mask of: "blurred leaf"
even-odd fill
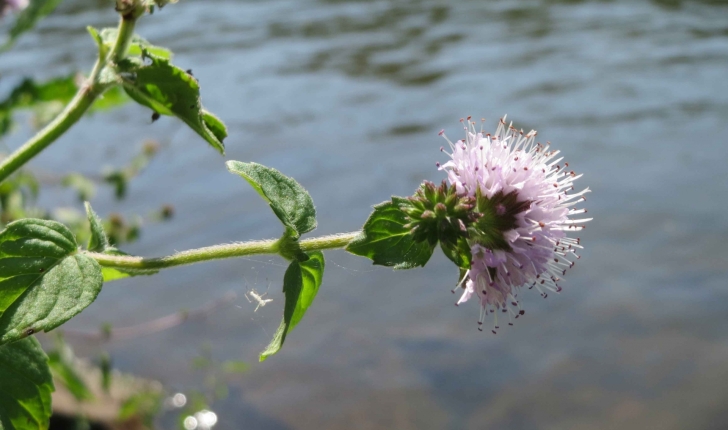
[[[154,418],[162,407],[163,401],[163,394],[158,392],[147,391],[136,394],[124,402],[120,409],[118,417],[119,421],[126,421],[135,418],[140,419],[146,426],[151,427]]]
[[[127,55],[137,56],[141,56],[144,49],[151,54],[168,60],[172,58],[172,52],[165,48],[152,45],[145,39],[135,34],[132,38]],[[111,50],[118,36],[118,28],[103,28],[100,32],[96,33],[107,50]],[[99,40],[95,34],[91,33],[92,37],[99,43]],[[98,31],[93,28],[94,33]]]
[[[116,86],[109,89],[99,96],[91,107],[89,112],[106,111],[120,106],[126,103],[130,100],[129,98],[120,86]]]
[[[148,6],[152,7],[156,5],[157,6],[161,9],[162,8],[166,5],[172,3],[177,3],[178,0],[144,0],[147,6]]]
[[[72,173],[67,175],[61,180],[61,184],[66,187],[71,188],[77,192],[78,198],[81,201],[86,201],[91,199],[95,193],[95,185],[93,181],[79,173]]]
[[[224,146],[222,142],[227,135],[227,131],[219,120],[203,110],[200,100],[200,87],[197,79],[183,70],[169,63],[169,60],[153,54],[144,48],[142,54],[143,61],[136,61],[128,58],[119,64],[119,69],[123,82],[124,88],[132,99],[160,114],[178,117],[222,154],[224,154]]]
[[[100,267],[96,261],[76,251],[78,246],[71,232],[64,225],[54,221],[34,219],[23,219],[9,224],[0,234],[0,344],[18,340],[40,331],[50,331],[73,317],[93,302],[100,291],[103,281]]]
[[[30,0],[29,5],[18,14],[15,22],[8,34],[9,39],[5,43],[0,49],[0,51],[6,50],[11,47],[21,34],[33,28],[39,20],[51,13],[62,0]]]
[[[11,91],[7,98],[0,103],[0,136],[9,132],[12,125],[12,115],[15,110],[32,109],[36,117],[34,122],[39,126],[44,125],[57,115],[79,90],[79,81],[84,79],[77,74],[71,74],[67,76],[54,78],[42,83],[38,83],[32,79],[26,78]],[[104,111],[121,105],[129,100],[123,91],[118,86],[108,90],[94,102],[89,112]]]
[[[44,114],[43,110],[53,105],[62,105],[70,101],[77,89],[74,81],[75,76],[70,76],[62,77],[52,79],[42,84],[37,84],[33,79],[25,79],[12,90],[6,99],[0,102],[0,137],[10,131],[12,124],[12,114],[14,110],[32,108],[36,109],[36,113]]]
[[[4,181],[0,183],[0,224],[6,224],[17,219],[27,217],[34,212],[29,206],[34,203],[39,191],[39,183],[35,176],[27,170],[20,170]],[[44,214],[38,216],[43,218]]]
[[[293,237],[295,238],[316,228],[316,211],[312,199],[306,190],[297,182],[293,179],[284,175],[277,170],[255,163],[247,163],[236,161],[228,161],[226,165],[229,171],[242,177],[267,201],[275,214],[284,225],[292,229],[295,233]]]
[[[315,298],[321,283],[325,265],[323,253],[317,251],[309,254],[310,258],[306,262],[292,261],[285,273],[283,289],[285,297],[285,303],[283,320],[270,343],[260,356],[261,362],[280,350],[288,334],[301,320]]]
[[[102,380],[101,381],[101,386],[105,393],[109,393],[112,381],[112,364],[110,355],[105,351],[100,355],[100,359],[99,368],[100,366]]]
[[[35,430],[48,428],[51,414],[51,394],[55,389],[46,356],[39,343],[33,336],[7,345],[0,346],[0,429],[7,430]]]
[[[232,374],[240,374],[245,373],[249,370],[250,366],[247,362],[239,361],[226,361],[222,364],[222,368],[225,373]]]
[[[198,370],[204,370],[209,368],[212,366],[212,362],[210,358],[205,356],[197,356],[192,359],[191,365],[193,369]]]
[[[97,29],[91,26],[87,26],[86,28],[89,33],[96,43],[99,49],[98,52],[98,58],[106,58],[107,55],[110,49],[104,42],[102,38]]]
[[[56,336],[56,349],[48,353],[48,363],[52,372],[68,390],[74,397],[78,401],[91,400],[95,398],[77,371],[75,361],[75,356],[70,346],[65,342],[61,336]]]
[[[104,181],[113,186],[115,193],[115,197],[120,200],[126,196],[127,184],[127,178],[123,171],[114,171],[109,173],[104,176]]]
[[[409,229],[404,227],[408,222],[406,215],[399,207],[406,201],[399,197],[392,197],[391,202],[385,202],[374,206],[374,210],[363,226],[361,236],[351,242],[346,248],[348,252],[372,259],[374,264],[388,266],[392,266],[396,269],[407,269],[425,265],[434,251],[434,246],[425,241],[419,243],[414,241]]]

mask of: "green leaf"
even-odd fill
[[[370,258],[376,265],[392,266],[396,269],[408,269],[425,265],[434,251],[434,245],[430,245],[427,241],[418,242],[414,241],[409,229],[404,227],[408,222],[406,215],[399,207],[407,201],[399,197],[392,197],[391,202],[384,202],[378,205],[374,206],[374,210],[367,220],[363,227],[361,236],[354,240],[346,247],[347,251],[353,254]]]
[[[168,49],[150,44],[147,40],[135,34],[132,37],[127,55],[136,56],[142,56],[143,49],[147,51],[151,54],[158,57],[163,58],[168,60],[172,58],[172,52]],[[91,27],[89,31],[96,41],[104,46],[107,52],[112,49],[118,37],[118,28],[104,28],[99,32]],[[97,33],[98,37],[91,32],[91,29]]]
[[[39,343],[33,336],[7,345],[0,346],[0,430],[29,430],[48,429],[51,412],[51,394],[54,390],[52,378],[46,357]]]
[[[11,28],[8,34],[9,37],[5,44],[0,48],[0,51],[10,48],[21,34],[33,28],[39,20],[50,14],[62,0],[30,0],[28,6],[19,13],[14,24]]]
[[[272,340],[265,350],[260,355],[261,362],[280,350],[288,334],[301,320],[315,298],[322,281],[325,263],[323,253],[319,251],[309,253],[309,258],[306,262],[292,261],[285,273],[283,289],[285,297],[285,303],[283,319]]]
[[[107,90],[101,95],[96,100],[89,110],[90,113],[109,110],[120,106],[128,102],[130,99],[120,86],[114,86]]]
[[[98,216],[93,210],[89,202],[84,202],[88,220],[90,225],[91,235],[88,246],[88,250],[94,252],[103,252],[110,247],[109,242],[101,221]]]
[[[0,234],[0,344],[15,341],[42,330],[47,332],[69,320],[93,302],[100,291],[103,281],[100,267],[96,261],[77,252],[77,244],[73,235],[64,225],[54,221],[34,219],[23,219],[9,224]]]
[[[102,388],[106,394],[109,394],[111,386],[113,376],[112,371],[112,364],[110,355],[104,351],[100,357],[100,361],[99,365],[101,372],[101,384]]]
[[[85,202],[85,206],[90,229],[90,236],[87,249],[92,252],[98,252],[113,255],[128,255],[111,245],[101,220],[91,207],[90,203]],[[149,269],[131,269],[123,270],[107,267],[102,267],[101,270],[104,282],[107,282],[132,276],[157,274],[159,270]]]
[[[242,361],[234,361],[230,360],[232,361],[227,361],[223,362],[221,367],[225,373],[230,374],[242,374],[247,372],[250,368],[250,364],[246,362]]]
[[[284,175],[277,170],[255,163],[247,163],[236,161],[228,161],[226,165],[229,171],[242,177],[267,201],[275,214],[284,225],[295,232],[294,238],[298,238],[302,234],[306,233],[316,228],[316,212],[313,201],[307,191],[297,182],[293,179]]]
[[[9,132],[12,125],[12,113],[17,110],[32,109],[35,115],[35,126],[41,126],[57,115],[79,90],[80,76],[74,73],[66,76],[58,77],[39,83],[31,79],[25,79],[12,90],[7,98],[0,103],[0,136]],[[89,112],[94,112],[106,110],[122,105],[129,100],[125,93],[117,86],[107,91],[95,101]]]
[[[151,428],[154,417],[158,416],[159,412],[163,405],[164,395],[160,392],[156,391],[147,390],[135,394],[129,398],[121,405],[117,418],[121,421],[127,421],[132,419],[139,420],[144,424],[146,428]]]
[[[466,238],[460,236],[455,244],[443,241],[440,242],[441,249],[446,256],[460,268],[470,269],[472,257],[471,251]]]
[[[155,6],[159,7],[159,9],[161,9],[168,4],[173,3],[177,3],[178,0],[142,0],[145,5],[149,8],[153,8]]]
[[[94,397],[77,370],[75,356],[70,346],[64,341],[62,337],[58,336],[56,340],[56,349],[48,354],[48,364],[52,372],[60,382],[64,385],[77,401],[92,400]]]
[[[155,55],[146,49],[142,49],[142,57],[145,61],[134,61],[128,58],[118,65],[124,88],[129,96],[139,103],[150,108],[160,114],[178,117],[221,153],[224,154],[224,146],[222,142],[227,135],[227,131],[221,121],[209,113],[203,110],[200,100],[200,87],[198,81],[192,75],[173,65],[165,58]]]
[[[77,192],[79,200],[84,201],[91,199],[95,194],[95,185],[93,181],[80,173],[75,172],[67,175],[61,180],[61,184],[65,187],[72,188]]]
[[[87,30],[96,43],[98,47],[98,58],[105,58],[110,50],[110,49],[104,42],[102,38],[97,29],[91,26],[86,26]]]

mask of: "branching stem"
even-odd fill
[[[101,74],[103,70],[110,61],[116,62],[125,56],[133,36],[136,19],[121,18],[119,26],[118,36],[110,53],[103,58],[98,58],[89,77],[69,103],[59,115],[19,148],[6,158],[0,161],[0,182],[3,181],[55,141],[77,122],[100,95],[109,88],[110,84],[101,82]]]

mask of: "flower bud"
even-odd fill
[[[432,246],[438,242],[453,244],[457,243],[459,239],[467,235],[467,226],[471,225],[477,217],[470,209],[475,205],[475,198],[458,195],[454,186],[449,186],[444,182],[439,186],[425,180],[415,194],[407,199],[407,203],[402,205],[401,208],[408,218],[407,226],[410,230],[415,241],[419,242],[427,240]]]

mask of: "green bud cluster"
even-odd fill
[[[458,195],[454,185],[448,186],[444,180],[439,187],[431,182],[425,181],[413,196],[407,198],[405,203],[400,207],[407,217],[408,222],[404,227],[410,230],[414,240],[418,242],[428,241],[433,246],[439,242],[444,246],[453,245],[463,238],[467,236],[469,226],[478,219],[478,214],[472,211],[475,205],[475,198]]]

